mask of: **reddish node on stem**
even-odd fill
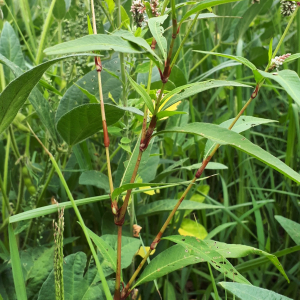
[[[123,226],[125,219],[125,217],[124,217],[120,220],[119,221],[118,216],[115,216],[114,221],[115,225],[119,226]]]
[[[252,99],[256,98],[257,94],[258,94],[259,86],[257,85],[254,91],[251,96]]]
[[[102,65],[100,57],[95,57],[95,64],[97,72],[101,72],[102,70]]]
[[[148,146],[152,136],[154,130],[156,125],[156,120],[157,120],[156,116],[153,116],[148,129],[147,130],[144,140],[141,140],[140,145],[140,151],[142,151],[142,152],[146,150]]]
[[[153,241],[150,246],[151,251],[155,249],[156,249],[157,244],[160,242],[160,239],[156,240],[158,241]]]
[[[102,120],[103,128],[104,141],[104,145],[105,147],[109,147],[110,143],[110,140],[109,139],[107,127],[106,120]]]

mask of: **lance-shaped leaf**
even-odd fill
[[[219,284],[225,289],[242,300],[260,300],[264,299],[277,300],[291,300],[293,299],[287,297],[265,289],[243,284],[231,282],[220,282]]]
[[[151,18],[148,21],[148,25],[151,32],[156,41],[159,48],[163,56],[164,60],[165,62],[167,58],[167,41],[165,37],[163,36],[164,30],[165,29],[161,26],[160,26],[168,17],[168,15],[163,15],[163,16]]]
[[[51,135],[54,141],[57,142],[57,137],[54,122],[54,111],[52,111],[49,103],[44,97],[37,87],[34,87],[32,91],[29,96],[29,100],[34,108],[36,112],[42,123],[49,132]],[[1,54],[0,55],[0,62],[1,62],[11,69],[11,70],[15,77],[21,76],[24,72],[16,65]]]
[[[300,53],[295,53],[297,54],[294,54],[290,56],[283,61],[283,65],[285,63],[288,63],[299,58],[300,58]]]
[[[100,237],[96,234],[86,227],[87,230],[90,237],[93,241],[97,247],[97,248],[105,260],[109,263],[112,270],[116,271],[116,265],[117,257],[116,253],[111,246],[107,243]]]
[[[262,256],[268,258],[284,277],[289,283],[289,280],[284,270],[277,257],[274,255],[268,253],[259,249],[253,248],[253,247],[236,244],[230,244],[222,243],[211,240],[205,240],[206,244],[214,249],[223,256],[227,258],[238,258],[247,256],[251,254]]]
[[[235,132],[240,133],[258,125],[265,124],[273,122],[278,122],[273,120],[268,119],[258,118],[250,116],[241,116],[231,130]],[[211,140],[207,140],[204,153],[205,158],[214,147],[217,143]],[[234,119],[233,118],[228,120],[218,125],[221,127],[226,128],[230,126]]]
[[[0,133],[4,131],[10,124],[13,120],[19,110],[25,102],[32,90],[38,82],[46,70],[52,65],[62,60],[73,56],[64,57],[55,59],[44,63],[39,65],[24,73],[11,82],[9,84],[1,94],[0,97]]]
[[[122,38],[136,44],[141,47],[143,48],[159,61],[161,63],[162,63],[160,59],[156,54],[151,48],[149,44],[148,44],[146,40],[140,37],[136,37],[132,34],[129,32],[128,32],[121,35]]]
[[[285,230],[294,241],[297,245],[300,245],[300,224],[291,220],[288,219],[281,216],[275,216],[275,218]]]
[[[300,80],[298,75],[296,72],[289,70],[284,70],[279,72],[271,73],[261,71],[258,72],[265,78],[269,78],[268,79],[274,80],[280,84],[285,90],[293,99],[300,107]]]
[[[152,136],[160,134],[177,132],[178,133],[186,133],[195,134],[214,141],[221,145],[225,145],[227,144],[256,158],[279,172],[283,174],[297,183],[300,184],[300,174],[296,172],[280,160],[258,146],[252,143],[244,137],[237,133],[214,124],[202,123],[194,122],[196,123],[189,124],[179,128],[173,128],[166,130],[158,132]]]
[[[119,195],[125,191],[133,189],[140,187],[147,187],[151,186],[153,187],[158,186],[156,187],[162,186],[166,186],[170,184],[162,183],[129,183],[124,185],[123,185],[118,188],[114,189],[114,190],[112,194],[112,199],[114,199],[119,196]]]
[[[143,53],[142,49],[126,40],[122,39],[122,37],[114,35],[99,34],[95,35],[89,35],[67,42],[55,45],[44,50],[47,55],[57,55],[82,52],[101,50],[113,50],[117,52],[126,53]]]
[[[164,199],[166,200],[160,200],[141,206],[138,207],[137,212],[137,216],[138,218],[151,215],[158,214],[158,213],[171,211],[175,208],[174,207],[178,202],[178,200]],[[201,203],[194,201],[183,201],[179,207],[178,210],[195,210],[216,209],[223,209],[223,206],[219,206],[211,204]]]
[[[62,116],[59,120],[57,124],[57,129],[61,136],[68,144],[72,146],[86,139],[100,130],[103,129],[101,118],[101,109],[99,104],[84,104],[74,108]],[[105,104],[106,122],[108,126],[113,124],[117,122],[124,114],[124,110],[118,107],[109,104]]]
[[[200,82],[189,84],[176,88],[164,96],[160,102],[162,106],[161,111],[166,110],[166,109],[179,101],[190,97],[201,92],[214,88],[230,86],[246,87],[250,87],[250,86],[238,83],[239,82],[220,80],[207,80],[209,81]]]
[[[145,102],[145,103],[152,114],[154,113],[154,108],[152,100],[144,88],[138,84],[132,79],[128,73],[126,73],[127,77],[129,80],[131,84],[135,90],[142,98]]]
[[[214,55],[222,57],[231,59],[241,63],[251,69],[254,75],[256,82],[259,82],[262,78],[261,74],[259,74],[259,70],[257,69],[255,65],[245,58],[241,56],[238,56],[226,54],[213,52],[196,50],[193,52],[197,52],[207,54]]]
[[[204,262],[202,258],[203,257],[199,257],[191,252],[187,252],[185,246],[181,245],[174,245],[156,256],[146,268],[139,279],[140,283],[151,281],[186,266],[193,264]],[[252,247],[240,245],[233,245],[222,243],[217,242],[209,240],[203,241],[211,248],[215,250],[225,258],[238,258],[247,256],[250,254],[255,254],[269,259],[279,270],[284,276],[288,280],[286,275],[276,256]],[[190,239],[194,239],[196,238],[187,237],[183,238],[178,236],[178,240],[183,239],[188,243]],[[159,268],[159,272],[157,271]]]
[[[182,18],[180,22],[180,26],[181,25],[183,21],[190,17],[192,15],[198,13],[198,12],[213,6],[224,4],[232,2],[237,2],[241,0],[205,0],[203,1],[202,1],[197,5],[186,13]]]
[[[248,284],[250,284],[247,279],[242,276],[231,264],[229,261],[204,241],[194,237],[186,236],[170,236],[163,239],[166,239],[176,243],[181,246],[181,248],[177,247],[172,251],[171,250],[173,247],[164,252],[169,256],[161,255],[160,259],[155,258],[151,262],[145,269],[136,283],[135,286],[162,276],[172,271],[189,264],[193,264],[203,262],[208,262],[217,270],[222,273],[227,277],[237,282]],[[163,261],[168,261],[167,264]]]
[[[16,237],[14,233],[13,226],[9,223],[8,230],[9,236],[10,256],[13,273],[13,278],[16,292],[17,296],[17,299],[27,299],[26,290],[25,284],[23,276],[22,267],[18,250],[18,247]]]

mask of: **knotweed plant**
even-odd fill
[[[288,150],[294,155],[294,142],[299,131],[300,80],[297,73],[282,66],[299,58],[299,53],[278,55],[279,51],[289,46],[287,41],[299,9],[299,1],[282,1],[272,8],[272,14],[284,15],[284,29],[275,36],[268,29],[264,34],[268,40],[257,43],[258,33],[254,32],[246,47],[247,28],[267,12],[268,1],[206,0],[198,2],[160,1],[156,0],[124,2],[116,1],[52,1],[48,8],[42,0],[39,7],[46,16],[41,32],[35,31],[40,18],[32,14],[29,1],[21,0],[19,15],[23,21],[21,28],[15,15],[18,6],[5,4],[5,15],[19,32],[22,39],[21,45],[9,21],[4,23],[0,41],[1,81],[0,110],[0,133],[5,141],[0,146],[0,150],[5,156],[0,174],[0,188],[2,192],[3,243],[1,257],[11,268],[16,289],[11,294],[19,299],[157,299],[162,287],[164,299],[187,299],[198,296],[205,300],[213,292],[213,299],[228,299],[227,291],[242,299],[247,295],[258,295],[262,299],[278,299],[282,296],[269,290],[274,287],[286,286],[292,277],[296,291],[286,288],[285,293],[290,296],[300,290],[294,268],[289,268],[290,279],[278,258],[299,250],[299,246],[288,248],[290,239],[286,239],[286,249],[276,252],[271,237],[279,231],[274,229],[273,210],[277,208],[270,196],[280,189],[281,194],[293,198],[287,205],[287,212],[294,215],[290,205],[295,205],[300,177],[296,165],[287,154],[285,162],[273,155],[274,149],[259,147],[267,136],[257,133],[253,140],[248,132],[240,134],[256,126],[262,128],[275,120],[255,117],[255,110],[269,87],[275,90],[272,101],[267,102],[268,113],[276,110],[282,117],[287,101],[290,119]],[[59,212],[57,221],[53,221],[54,247],[49,247],[52,239],[46,228],[38,246],[33,219]],[[278,215],[277,220],[299,245],[299,236],[290,229],[300,225]],[[11,171],[11,177],[18,175],[10,186],[8,178],[10,148],[17,163],[27,156],[28,164],[21,163]],[[252,44],[263,45],[263,55],[257,57],[251,53],[252,62],[245,57]],[[228,186],[236,186],[237,201],[229,203]],[[29,209],[22,211],[22,206],[33,194],[36,198]],[[273,125],[279,135],[273,137],[276,142],[284,142],[279,125]],[[210,196],[208,185],[202,183],[210,183],[213,194],[222,187],[217,201]],[[49,195],[58,193],[62,201],[49,203]],[[227,178],[216,173],[222,170],[231,170]],[[252,203],[244,201],[247,186]],[[221,164],[214,156],[227,154]],[[253,213],[254,217],[249,225],[245,219]],[[64,235],[68,237],[68,244],[63,248]],[[51,35],[57,36],[58,44],[51,40]],[[48,261],[54,251],[54,264]],[[216,112],[221,103],[228,105]],[[236,171],[241,173],[238,179],[234,178]],[[288,94],[290,101],[281,100]],[[254,276],[250,271],[259,267]],[[259,195],[263,200],[257,201],[255,196]],[[243,262],[235,267],[232,263]],[[26,61],[21,46],[26,54]]]

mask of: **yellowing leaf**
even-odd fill
[[[198,202],[202,203],[205,199],[205,196],[202,195],[196,192],[190,199],[192,201]],[[208,185],[202,185],[198,187],[197,190],[198,191],[205,195],[207,195],[210,189],[210,186]]]
[[[142,257],[143,258],[144,258],[146,254],[150,249],[150,247],[145,247],[141,246],[136,254]],[[150,255],[153,255],[154,254],[156,250],[154,249],[151,253]]]
[[[144,193],[150,195],[154,195],[155,193],[155,191],[153,190],[149,191],[145,191]],[[150,186],[145,186],[143,187],[139,187],[139,190],[149,189],[152,187]]]
[[[188,219],[183,219],[182,223],[178,231],[180,235],[191,236],[193,236],[203,239],[207,236],[207,232],[204,226],[192,220]]]

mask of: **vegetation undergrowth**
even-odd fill
[[[124,0],[2,0],[0,14],[0,192],[1,213],[0,242],[0,295],[2,299],[115,299],[171,299],[300,299],[299,153],[300,69],[300,2],[283,0],[203,0],[199,2],[174,0]]]

